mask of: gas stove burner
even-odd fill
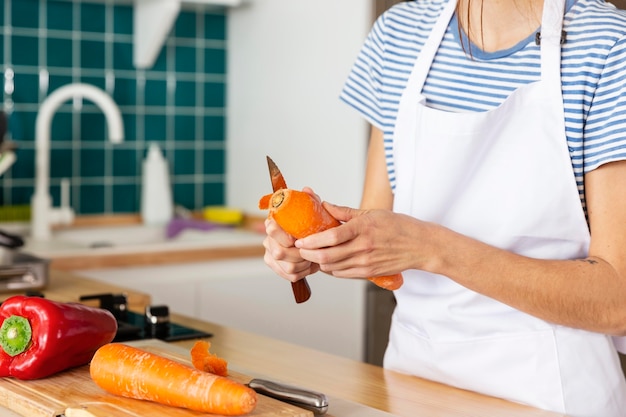
[[[147,306],[145,310],[145,314],[136,313],[128,310],[127,299],[125,295],[108,293],[104,294],[100,294],[81,296],[80,301],[97,300],[100,307],[111,311],[118,321],[118,330],[114,342],[119,342],[154,338],[169,342],[201,338],[212,337],[212,334],[181,325],[170,321],[169,308],[165,305],[155,305]]]

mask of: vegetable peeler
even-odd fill
[[[275,192],[281,189],[286,189],[287,187],[285,179],[277,166],[269,156],[266,156],[268,165],[269,173],[274,193]],[[305,277],[299,280],[291,283],[294,296],[297,303],[302,303],[308,300],[311,295],[311,289]]]

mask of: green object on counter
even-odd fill
[[[8,222],[25,221],[29,221],[31,217],[31,209],[30,205],[8,205],[6,206],[0,206],[0,222]]]

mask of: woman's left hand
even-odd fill
[[[411,217],[395,213],[388,210],[361,210],[333,205],[325,202],[324,206],[332,215],[343,223],[339,226],[295,241],[295,246],[300,249],[300,256],[319,265],[321,270],[334,276],[348,278],[360,278],[395,274],[409,268],[413,268],[416,260],[409,249],[420,238],[407,232],[425,224]]]

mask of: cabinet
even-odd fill
[[[133,60],[136,68],[148,68],[152,66],[160,50],[180,11],[182,5],[188,4],[195,5],[229,7],[239,6],[243,0],[134,0],[134,24],[133,33],[134,53]]]
[[[174,312],[226,326],[263,335],[357,360],[364,360],[365,355],[366,299],[368,282],[361,280],[336,279],[319,273],[309,277],[313,297],[305,303],[295,304],[290,283],[276,276],[265,264],[261,257],[142,267],[115,268],[75,271],[77,275],[140,291],[151,295],[153,304],[166,304]]]

